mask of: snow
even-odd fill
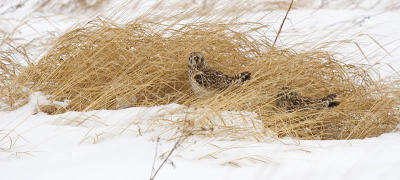
[[[137,107],[114,111],[101,110],[84,113],[76,112],[68,112],[64,114],[51,116],[43,113],[32,115],[35,109],[37,97],[32,97],[32,102],[15,111],[0,113],[2,127],[5,132],[19,126],[10,133],[17,140],[12,150],[0,153],[0,173],[3,179],[41,179],[149,179],[157,143],[155,135],[162,130],[158,128],[145,129],[148,118],[160,114],[162,109],[168,108],[173,109],[180,106],[174,104],[161,107]],[[298,179],[396,179],[400,178],[398,171],[400,164],[400,157],[396,155],[400,150],[400,132],[393,132],[376,137],[362,140],[300,141],[288,138],[279,140],[267,139],[263,142],[221,140],[216,141],[210,138],[191,137],[176,150],[168,163],[161,170],[157,179]],[[168,151],[173,147],[174,142],[160,140],[158,150],[159,155]],[[83,125],[78,126],[74,123],[89,118]],[[156,166],[161,163],[161,159],[157,158]],[[121,129],[126,129],[124,133],[120,134]],[[139,126],[131,126],[132,122]]]
[[[115,111],[101,110],[86,112],[68,112],[57,115],[49,115],[35,112],[38,106],[51,103],[42,93],[33,93],[30,102],[26,105],[14,111],[0,111],[0,179],[8,180],[35,179],[39,180],[88,179],[150,179],[154,155],[158,150],[154,168],[158,167],[162,161],[160,157],[171,150],[176,142],[165,140],[170,135],[181,131],[177,129],[151,126],[151,120],[172,110],[183,107],[176,104],[153,107],[135,107]],[[329,179],[400,179],[400,155],[400,133],[399,130],[376,137],[359,140],[332,140],[326,141],[265,138],[264,142],[246,141],[234,141],[228,138],[190,137],[174,151],[169,161],[163,166],[156,179]],[[388,69],[385,63],[399,69],[400,48],[399,10],[386,11],[387,7],[392,1],[385,1],[375,8],[372,8],[376,1],[370,0],[362,3],[358,9],[348,8],[342,9],[336,4],[319,10],[311,9],[299,9],[291,11],[280,38],[278,45],[288,44],[300,49],[318,48],[324,41],[337,41],[352,39],[363,48],[372,61],[364,60],[354,43],[339,43],[329,49],[344,53],[351,63],[382,63],[380,70],[386,76],[394,72]],[[46,37],[57,36],[75,27],[88,22],[90,18],[100,14],[106,17],[116,14],[119,21],[126,22],[146,11],[156,1],[146,1],[133,16],[134,9],[131,2],[124,10],[114,11],[124,2],[116,1],[97,12],[64,12],[52,17],[44,16],[57,13],[50,8],[45,12],[32,11],[37,4],[30,1],[20,8],[14,8],[15,4],[5,1],[0,7],[1,20],[9,19],[0,25],[0,31],[10,32],[20,25],[20,19],[28,22],[14,34],[14,38],[40,39],[40,43],[27,49],[34,59],[43,54],[46,48]],[[243,16],[241,20],[260,20],[271,25],[271,32],[266,32],[273,37],[279,27],[284,11],[273,11],[265,18],[259,13]],[[369,34],[387,50],[389,54],[370,38],[362,34]],[[307,39],[310,44],[295,45]],[[236,112],[225,112],[234,118]],[[68,102],[55,102],[64,107]],[[314,7],[322,3],[318,1]],[[162,139],[157,142],[159,135]],[[62,1],[66,4],[71,1]],[[201,2],[196,2],[199,7]]]

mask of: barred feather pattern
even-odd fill
[[[242,85],[245,81],[250,80],[251,76],[251,72],[244,72],[237,74],[233,76],[227,75],[220,71],[209,67],[205,59],[200,52],[192,52],[189,56],[188,69],[188,73],[189,81],[191,85],[193,92],[198,96],[203,96],[211,94],[225,89],[231,86],[238,86]]]
[[[335,94],[330,94],[322,98],[319,98],[315,99],[305,96],[301,95],[289,87],[283,87],[278,93],[275,102],[276,107],[280,108],[281,110],[289,112],[293,112],[299,110],[311,109],[320,110],[324,108],[333,107],[337,106],[341,103],[335,100],[335,99],[337,95]]]

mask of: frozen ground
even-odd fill
[[[30,103],[12,112],[0,112],[0,167],[0,179],[9,180],[35,179],[39,180],[102,179],[149,179],[155,152],[160,155],[170,150],[175,142],[161,140],[156,148],[158,135],[163,133],[165,129],[148,126],[147,120],[169,109],[173,109],[179,106],[175,104],[165,106],[145,108],[131,108],[115,111],[100,110],[85,113],[73,112],[52,116],[41,113],[35,114],[36,105],[47,101],[38,94],[32,96]],[[358,140],[326,141],[299,141],[291,139],[272,140],[266,137],[265,142],[235,141],[224,139],[215,140],[206,138],[192,137],[178,147],[171,158],[155,178],[160,179],[272,179],[400,179],[400,155],[400,132],[396,131],[373,138]],[[300,49],[316,48],[327,41],[339,41],[354,38],[354,42],[347,43],[340,42],[328,48],[344,53],[351,63],[382,63],[380,71],[386,76],[392,73],[385,64],[389,64],[397,69],[400,67],[400,33],[400,10],[386,11],[384,7],[370,10],[330,8],[318,9],[300,9],[292,11],[280,39],[279,44],[288,44]],[[90,20],[88,14],[102,14],[101,12],[69,13],[62,13],[50,18],[45,16],[54,13],[50,8],[45,12],[31,12],[32,6],[27,5],[15,10],[7,8],[12,3],[0,5],[0,30],[10,32],[21,24],[20,33],[15,33],[15,38],[22,37],[29,39],[35,39],[52,32],[56,36]],[[271,25],[271,38],[279,27],[284,11],[274,11],[262,20],[260,12],[242,17],[243,20],[260,20]],[[29,46],[33,58],[40,56],[46,48],[46,39],[41,39],[40,43]],[[132,18],[129,7],[118,12],[121,21],[127,21]],[[368,60],[363,58],[355,42],[367,53]],[[161,158],[156,158],[155,168],[161,163]],[[110,11],[104,11],[104,16],[111,16]],[[295,45],[305,40],[310,44]],[[26,23],[20,24],[20,19],[26,19]],[[151,3],[147,3],[145,7],[150,7]],[[143,13],[147,8],[140,8]],[[111,9],[115,4],[106,7]]]
[[[173,109],[180,105],[172,105],[148,108],[132,108],[116,111],[99,110],[86,113],[70,112],[59,115],[51,116],[40,113],[33,115],[38,100],[44,102],[41,98],[33,97],[31,102],[25,106],[13,112],[0,112],[1,124],[5,133],[12,129],[11,135],[13,142],[12,150],[0,153],[0,172],[3,179],[11,180],[16,179],[36,179],[40,180],[65,179],[149,179],[156,148],[159,155],[169,151],[175,143],[162,141],[157,145],[155,138],[160,132],[161,128],[147,127],[145,121],[167,109]],[[267,138],[261,143],[246,141],[242,142],[223,140],[216,141],[211,139],[191,137],[179,147],[168,163],[161,170],[157,178],[162,179],[292,179],[399,179],[400,158],[397,154],[400,150],[400,132],[392,132],[379,137],[360,140],[322,141],[298,141],[290,139],[273,140]],[[155,168],[161,163],[161,159],[157,158]],[[80,126],[75,125],[83,121],[85,122]],[[7,140],[2,143],[11,143]],[[123,129],[124,133],[120,134]]]

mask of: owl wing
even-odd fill
[[[288,87],[283,87],[279,93],[278,94],[278,98],[275,103],[278,107],[283,108],[289,111],[290,112],[294,111],[298,109],[302,109],[313,103],[311,98],[298,94],[297,92],[292,89]]]
[[[217,70],[209,69],[208,69],[200,72],[194,76],[195,81],[200,85],[208,89],[223,89],[228,87],[232,81],[232,77],[228,76]]]

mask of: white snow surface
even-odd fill
[[[166,111],[183,107],[176,104],[153,107],[136,107],[113,111],[107,110],[100,110],[88,112],[68,112],[58,115],[34,114],[38,105],[51,103],[41,93],[34,93],[28,104],[14,111],[0,111],[0,180],[54,180],[89,179],[102,180],[149,179],[152,171],[153,161],[156,154],[154,169],[158,167],[166,153],[175,145],[174,141],[168,141],[163,138],[157,143],[157,136],[178,132],[179,130],[152,126],[148,123],[152,118],[161,115]],[[168,162],[162,167],[156,178],[161,180],[200,179],[219,179],[223,180],[246,179],[352,179],[375,180],[386,179],[400,179],[400,132],[397,130],[377,137],[358,140],[297,140],[289,138],[279,139],[265,138],[264,142],[244,141],[234,141],[222,138],[216,139],[204,137],[190,137],[174,151]],[[320,47],[324,42],[351,39],[362,47],[370,58],[366,61],[354,43],[340,43],[327,49],[343,53],[352,63],[381,64],[379,71],[386,77],[394,72],[385,64],[389,64],[397,70],[400,66],[400,10],[386,10],[391,1],[385,1],[377,8],[337,8],[337,6],[318,9],[299,9],[291,11],[277,45],[289,45],[301,50]],[[131,5],[117,11],[107,11],[68,13],[60,13],[55,16],[43,18],[47,15],[57,13],[48,8],[46,12],[33,11],[36,1],[25,0],[25,5],[17,9],[13,1],[4,1],[0,5],[0,31],[10,32],[21,25],[13,38],[24,37],[33,40],[39,38],[57,36],[69,30],[88,22],[98,14],[106,17],[118,14],[119,21],[126,22],[146,11],[156,1],[149,1],[139,4],[141,10],[134,13]],[[272,11],[265,18],[260,12],[240,17],[242,21],[252,20],[270,24],[272,32],[266,32],[273,37],[279,27],[284,11]],[[28,50],[34,60],[43,55],[47,48],[45,39],[41,39]],[[106,5],[103,9],[112,9],[124,3],[114,0],[112,4]],[[367,35],[371,36],[385,48],[383,49]],[[305,40],[310,44],[295,45]],[[18,23],[21,18],[25,21],[25,26]],[[364,5],[373,5],[375,1],[371,0]],[[201,6],[201,2],[193,1]],[[68,102],[58,102],[63,105]]]
[[[44,100],[43,95],[36,93],[31,97],[31,102],[17,110],[10,112],[0,112],[2,133],[10,132],[13,142],[7,140],[2,142],[3,147],[7,147],[12,143],[12,149],[0,153],[0,169],[1,179],[13,180],[18,179],[46,180],[57,179],[149,179],[151,172],[155,151],[160,155],[169,151],[174,145],[173,141],[161,141],[157,143],[156,137],[160,134],[162,128],[148,127],[146,122],[164,110],[173,109],[181,106],[174,104],[156,107],[136,107],[115,111],[101,110],[84,113],[76,112],[69,112],[53,116],[40,113],[33,115],[37,104]],[[393,132],[378,137],[361,140],[299,141],[288,138],[276,140],[266,138],[264,142],[240,141],[233,141],[221,139],[217,141],[209,138],[191,137],[177,148],[170,160],[159,172],[157,179],[288,179],[399,179],[400,158],[397,154],[400,150],[400,132]],[[162,158],[156,158],[155,169],[161,162]],[[83,121],[81,125],[76,125]]]

